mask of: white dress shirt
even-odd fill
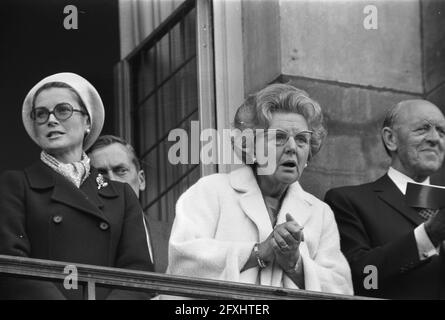
[[[420,260],[425,260],[432,256],[439,254],[439,249],[434,247],[434,246],[426,232],[424,222],[414,229],[414,233],[418,249],[419,255]],[[395,184],[404,196],[406,194],[406,190],[408,182],[417,183],[412,179],[392,167],[390,167],[388,171],[388,176]],[[420,184],[430,185],[430,179],[429,177]]]

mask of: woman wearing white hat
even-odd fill
[[[42,149],[39,161],[22,171],[7,171],[0,177],[0,254],[62,261],[72,264],[78,263],[152,271],[153,267],[147,252],[147,246],[139,202],[128,184],[107,181],[90,166],[90,161],[84,151],[93,144],[102,129],[104,118],[103,102],[95,89],[86,79],[72,73],[59,73],[43,79],[30,90],[24,101],[22,112],[23,123],[28,134]],[[14,278],[3,276],[0,280],[0,298],[25,299],[74,299],[83,297],[80,284],[78,290],[67,290],[60,284],[34,280]],[[97,289],[96,298],[147,298],[144,294],[119,290]]]

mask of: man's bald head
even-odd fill
[[[382,128],[387,127],[393,128],[396,122],[398,117],[402,114],[403,115],[412,110],[420,108],[425,105],[425,106],[429,105],[436,109],[440,112],[437,106],[430,102],[426,100],[420,99],[412,99],[410,100],[405,100],[401,101],[389,109],[384,119]]]
[[[445,117],[438,107],[429,101],[418,99],[401,101],[388,111],[383,124],[382,133],[382,139],[386,150],[392,159],[392,166],[414,179],[414,177],[421,179],[437,171],[441,166],[444,158],[445,140]]]

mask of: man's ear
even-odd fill
[[[382,139],[388,150],[391,150],[389,151],[393,152],[397,151],[398,147],[398,142],[397,135],[393,129],[389,127],[384,127],[381,132],[382,136]]]
[[[145,174],[143,170],[139,170],[138,174],[139,184],[139,189],[140,191],[144,191],[146,187]]]

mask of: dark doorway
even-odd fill
[[[3,0],[0,9],[0,39],[1,43],[0,58],[0,91],[1,95],[0,112],[0,172],[9,169],[22,169],[38,159],[40,150],[27,135],[21,122],[21,109],[23,101],[29,89],[44,77],[54,73],[69,71],[80,74],[91,82],[99,92],[104,102],[106,117],[103,133],[113,133],[114,86],[113,77],[113,67],[120,59],[119,21],[118,0]],[[78,29],[66,30],[63,23],[67,14],[63,9],[68,5],[74,5],[78,11]]]

